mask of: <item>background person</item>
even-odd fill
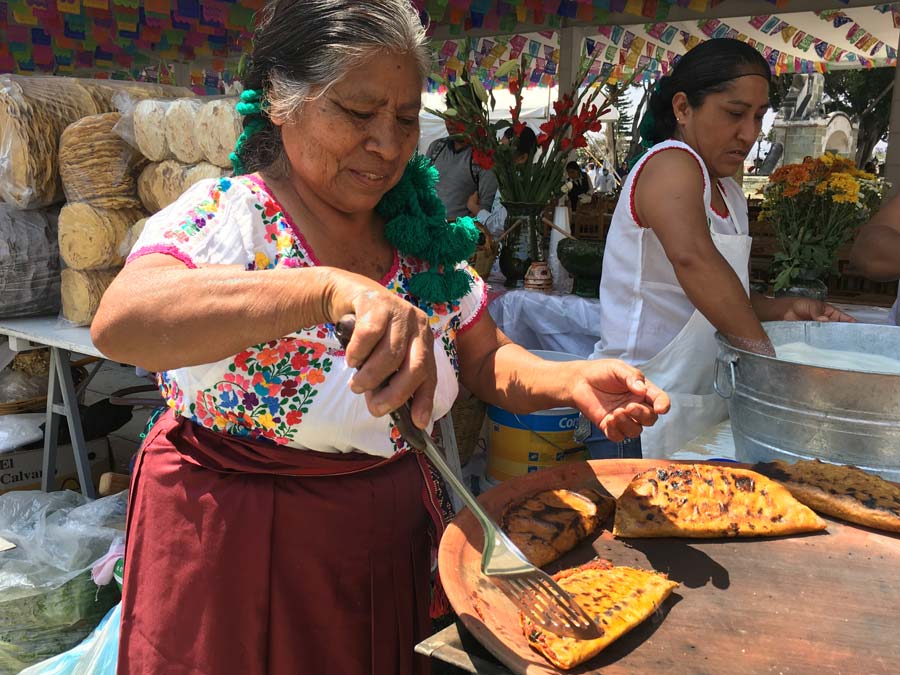
[[[866,225],[861,228],[851,249],[850,260],[852,266],[867,278],[877,281],[892,281],[900,279],[900,192],[888,200]],[[900,292],[891,310],[888,321],[894,325],[900,325]]]
[[[467,202],[470,194],[478,192],[480,208],[490,210],[498,185],[496,177],[491,170],[478,165],[474,160],[471,146],[460,138],[453,138],[454,122],[445,120],[448,136],[433,141],[425,154],[438,170],[440,176],[437,186],[438,195],[446,209],[448,218],[454,219],[468,214]],[[455,88],[448,93],[445,102],[448,108],[455,107],[453,96],[467,96],[475,99],[475,94],[470,85]]]

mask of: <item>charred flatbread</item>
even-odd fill
[[[777,481],[789,489],[793,496],[817,512],[868,527],[894,532],[900,532],[900,486],[894,484],[854,466],[829,464],[817,460],[803,460],[790,464],[779,460],[755,465],[754,470]]]
[[[614,567],[606,560],[595,560],[579,567],[562,571],[554,576],[557,583],[575,599],[604,632],[599,638],[584,640],[556,635],[534,624],[526,617],[520,614],[520,623],[529,645],[555,666],[562,669],[570,669],[597,655],[610,644],[637,626],[655,612],[678,584],[669,580],[663,574],[626,567]]]
[[[752,470],[703,464],[668,465],[640,473],[633,479],[617,502],[613,534],[620,537],[694,537],[699,538],[767,536],[788,535],[825,529],[826,523],[811,510],[795,499],[787,488]]]
[[[501,518],[501,527],[531,563],[540,567],[548,564],[576,546],[578,542],[589,536],[609,517],[615,506],[615,499],[591,489],[570,490],[561,488],[542,491],[512,502],[505,509]]]

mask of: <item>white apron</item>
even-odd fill
[[[616,261],[620,281],[626,281],[622,274],[639,277],[629,287],[640,296],[623,302],[621,285],[616,292],[610,289],[610,310],[600,326],[609,326],[609,321],[631,320],[631,343],[618,338],[611,327],[609,341],[595,352],[594,357],[622,358],[640,368],[647,378],[666,392],[671,400],[671,410],[641,434],[642,455],[649,458],[667,457],[710,427],[728,418],[726,403],[714,391],[715,362],[717,351],[714,326],[690,302],[674,275],[662,247],[645,239],[652,232],[644,231],[641,237],[639,270],[626,269],[627,260]],[[633,311],[629,313],[626,308],[648,304],[647,293],[667,298],[667,304],[689,305],[692,309],[686,324],[682,324],[684,314],[654,317],[659,333],[676,335],[645,362],[623,344],[635,345],[643,329]],[[747,232],[747,224],[738,219],[738,205],[723,191],[733,234],[710,231],[714,245],[738,276],[745,291],[749,292],[749,262],[752,239]],[[669,140],[650,151],[644,161],[656,151],[671,147],[687,150],[697,159],[704,176],[704,196],[708,214],[712,219],[711,190],[715,188],[698,154],[683,143]],[[632,170],[622,195],[633,196],[633,183],[642,162]],[[638,227],[633,210],[628,208],[629,223],[622,222],[622,228]],[[631,230],[624,230],[623,244],[634,237]],[[625,310],[616,317],[613,312],[618,306]],[[666,322],[678,322],[666,329]]]
[[[655,425],[644,430],[640,437],[643,457],[667,457],[712,426],[728,418],[727,404],[714,390],[715,362],[718,349],[715,337],[716,330],[699,310],[695,310],[688,322],[676,337],[661,352],[639,367],[647,378],[668,393],[671,400],[671,412],[659,418]],[[738,276],[746,293],[749,288],[749,261],[752,238],[747,235],[725,235],[713,232],[711,236],[716,247]]]

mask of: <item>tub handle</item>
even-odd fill
[[[723,361],[723,357],[718,357],[716,361],[714,383],[714,388],[720,397],[727,400],[733,397],[736,387],[735,364],[739,357],[732,355],[726,355]],[[726,392],[720,384],[720,369],[726,362],[730,369],[730,389]]]

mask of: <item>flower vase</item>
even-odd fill
[[[812,299],[825,302],[827,295],[827,286],[822,279],[822,274],[814,270],[805,269],[801,269],[793,280],[785,287],[775,291],[775,297],[796,297]]]
[[[507,211],[504,235],[501,242],[499,257],[499,267],[505,278],[505,286],[511,288],[520,287],[532,262],[540,259],[537,236],[541,222],[544,204],[502,202]]]

